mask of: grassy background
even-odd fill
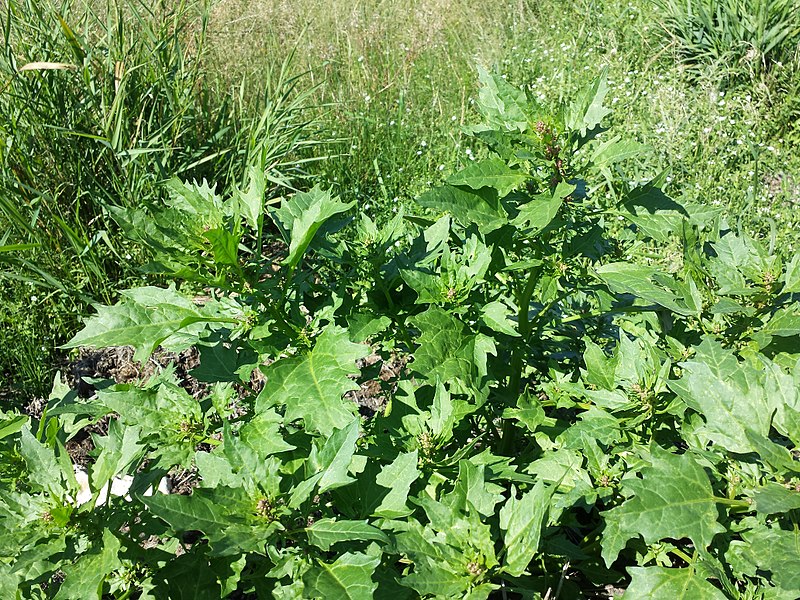
[[[800,195],[800,55],[796,39],[780,44],[768,58],[748,52],[747,41],[708,60],[702,49],[687,47],[670,27],[669,7],[642,0],[518,0],[500,4],[466,0],[331,0],[234,0],[146,3],[129,0],[55,5],[43,0],[2,0],[3,52],[0,62],[0,377],[0,397],[11,403],[46,393],[62,355],[53,349],[74,332],[90,301],[110,301],[116,290],[142,280],[135,267],[147,251],[123,242],[104,207],[158,201],[161,182],[168,177],[205,178],[223,188],[236,184],[249,163],[270,172],[274,193],[320,181],[379,220],[481,152],[462,141],[459,127],[471,121],[476,64],[494,67],[547,103],[566,97],[608,67],[615,127],[653,148],[647,158],[625,166],[625,178],[642,181],[668,169],[667,193],[729,208],[731,224],[771,238],[779,249],[797,250]],[[66,69],[19,71],[32,61],[52,61],[72,65]]]

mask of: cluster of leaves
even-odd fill
[[[223,199],[206,185],[173,183],[166,205],[115,213],[122,227],[155,251],[150,270],[185,281],[182,287],[129,289],[115,306],[99,306],[69,347],[132,345],[142,361],[158,348],[199,348],[201,360],[192,375],[209,386],[199,400],[189,395],[169,369],[139,385],[99,383],[96,395],[82,400],[58,381],[41,420],[6,414],[0,427],[4,487],[0,491],[0,587],[3,597],[223,598],[234,592],[268,598],[575,598],[613,585],[624,587],[628,598],[795,598],[800,595],[798,446],[800,442],[800,255],[786,263],[756,240],[728,229],[719,211],[666,198],[655,181],[635,188],[616,181],[620,163],[645,149],[602,131],[606,85],[601,76],[553,116],[503,79],[482,71],[478,106],[485,120],[469,132],[487,144],[490,153],[418,198],[420,215],[399,214],[381,225],[318,188],[265,208],[261,173],[252,170],[249,187]],[[77,506],[79,486],[64,445],[88,425],[111,416],[107,434],[93,434],[95,462],[88,469],[92,500]],[[190,494],[145,494],[166,472],[192,472],[196,485]],[[374,416],[363,417],[350,397],[363,383],[380,389],[386,400]],[[97,502],[114,477],[132,476],[130,495]],[[394,380],[383,381],[374,370],[384,360],[405,366]],[[265,220],[270,219],[286,244],[275,245]],[[613,190],[608,202],[588,192],[601,186]]]

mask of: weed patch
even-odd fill
[[[476,106],[483,119],[465,132],[485,153],[382,224],[320,186],[266,205],[262,171],[251,169],[248,185],[226,194],[175,179],[168,204],[145,215],[134,208],[121,212],[156,249],[150,268],[176,283],[126,289],[114,305],[99,305],[67,347],[130,345],[135,360],[146,360],[158,349],[199,349],[199,364],[191,374],[210,386],[196,398],[181,387],[172,366],[139,383],[100,383],[91,398],[80,398],[58,379],[40,419],[3,415],[0,505],[5,546],[0,583],[9,592],[67,597],[148,594],[165,598],[200,585],[207,594],[311,598],[405,598],[576,597],[621,588],[637,598],[663,589],[668,597],[735,598],[798,594],[796,542],[798,416],[800,412],[800,256],[784,259],[729,223],[721,208],[670,198],[655,179],[640,185],[614,175],[646,148],[602,126],[610,112],[606,77],[595,79],[553,111],[499,76],[483,70]],[[108,419],[108,433],[92,435],[96,459],[88,468],[89,501],[75,503],[79,487],[64,445],[99,419]],[[351,397],[373,381],[387,394],[374,415],[364,419]],[[682,248],[668,273],[657,259],[626,260],[646,247],[670,248]],[[167,473],[181,472],[190,483],[178,494],[146,492]],[[388,384],[369,367],[377,354],[401,359]],[[115,478],[132,478],[128,497],[101,495]],[[276,234],[286,251],[267,257],[263,247]],[[619,194],[611,198],[593,192],[609,185]],[[186,293],[199,284],[209,290],[207,297]],[[195,218],[172,219],[177,208]]]

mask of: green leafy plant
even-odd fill
[[[797,596],[798,435],[800,420],[800,256],[785,262],[754,239],[729,229],[719,211],[667,198],[656,182],[634,187],[615,178],[616,167],[646,149],[603,132],[605,80],[600,76],[553,115],[499,76],[483,71],[477,104],[484,120],[468,132],[488,145],[490,154],[419,197],[420,215],[399,213],[381,227],[319,187],[284,199],[277,208],[264,203],[264,174],[253,168],[246,188],[220,196],[206,184],[173,182],[164,206],[115,212],[124,229],[156,249],[150,270],[191,283],[131,289],[113,306],[100,305],[68,347],[130,345],[142,361],[156,349],[200,348],[200,364],[191,374],[208,387],[198,399],[187,393],[170,368],[139,384],[100,383],[91,399],[79,398],[58,380],[42,418],[3,416],[0,526],[6,544],[0,562],[0,588],[7,597],[225,597],[234,593],[277,598],[574,598],[615,584],[633,598],[791,598]],[[79,486],[64,445],[88,425],[109,419],[107,434],[93,433],[95,461],[88,468],[90,500],[77,504]],[[195,487],[185,494],[147,493],[165,474],[190,472]],[[111,481],[131,476],[130,497],[99,498]],[[378,409],[365,418],[351,397],[371,391]],[[667,265],[654,250],[678,243],[684,252]],[[395,376],[379,377],[374,365],[395,364]],[[271,219],[283,243],[271,239],[265,220]],[[605,200],[591,193],[598,188],[614,190]]]

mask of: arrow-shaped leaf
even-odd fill
[[[389,544],[389,538],[383,531],[365,521],[321,519],[306,529],[310,543],[327,552],[334,543],[356,540],[376,540]]]
[[[535,487],[517,499],[513,486],[511,495],[500,511],[500,526],[503,533],[503,538],[505,549],[505,555],[503,563],[503,570],[512,576],[517,577],[522,575],[538,549],[541,535],[541,530],[548,512],[552,490],[548,490],[540,480]]]
[[[621,549],[634,537],[641,535],[646,543],[652,544],[666,538],[690,538],[697,547],[704,548],[710,544],[714,536],[725,530],[717,521],[718,514],[715,497],[706,473],[690,454],[676,455],[654,448],[652,455],[652,466],[641,468],[642,478],[623,479],[623,486],[633,492],[633,496],[621,505],[603,513],[606,523],[602,544],[603,548],[602,555],[607,565],[613,563]]]
[[[186,348],[197,340],[208,322],[237,322],[234,317],[220,314],[215,303],[198,306],[181,294],[172,285],[167,289],[150,286],[123,291],[119,302],[112,306],[96,305],[97,314],[86,320],[84,328],[62,347],[69,348],[88,346],[99,348],[130,345],[135,347],[134,360],[145,361],[159,345],[176,349],[174,342]],[[169,339],[180,332],[180,338]]]
[[[668,568],[656,566],[652,567],[629,567],[628,572],[632,575],[632,580],[622,599],[651,600],[724,600],[728,597],[702,577],[696,573],[693,568]]]
[[[291,199],[283,201],[278,209],[273,210],[271,214],[274,221],[282,231],[289,246],[289,254],[282,263],[294,268],[300,261],[320,227],[332,216],[347,211],[354,203],[344,204],[336,197],[332,197],[329,190],[324,191],[316,185],[312,190],[295,194]]]
[[[498,158],[488,158],[471,164],[461,171],[452,175],[447,179],[447,183],[453,186],[465,186],[476,190],[486,187],[494,188],[501,198],[505,196],[517,187],[525,183],[529,178],[528,173],[509,167],[506,162]]]
[[[327,437],[336,429],[342,429],[350,424],[357,412],[356,404],[341,398],[348,391],[357,390],[358,386],[347,376],[360,373],[354,362],[368,355],[370,351],[367,346],[350,342],[347,331],[337,327],[328,327],[318,338],[312,351],[304,355],[282,359],[263,369],[268,381],[256,400],[256,411],[259,412],[273,406],[286,405],[285,419],[287,423],[302,419],[307,430],[318,432]]]
[[[335,598],[343,600],[371,600],[378,584],[372,580],[372,574],[381,561],[380,556],[369,556],[364,554],[346,553],[341,556],[332,564],[321,562],[306,573],[303,578],[306,588],[304,598]]]

